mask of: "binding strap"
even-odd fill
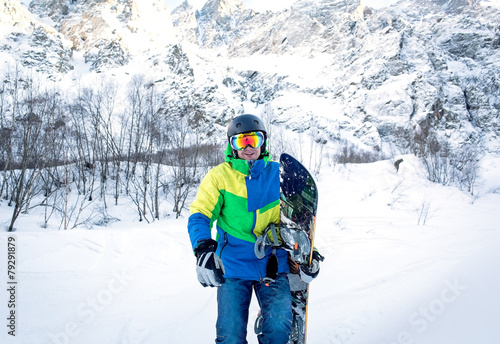
[[[266,229],[263,234],[260,235],[257,239],[254,248],[254,252],[258,259],[261,259],[265,257],[266,252],[268,248],[273,247],[273,253],[275,253],[276,247],[280,246],[277,233],[276,226],[274,223],[271,223]],[[269,236],[269,232],[271,232],[271,239]],[[271,240],[272,237],[272,242]]]
[[[267,264],[266,271],[266,277],[262,279],[266,285],[276,280],[278,271],[278,260],[276,254],[276,248],[281,246],[280,245],[277,234],[276,225],[272,222],[266,229],[262,235],[257,238],[254,248],[254,252],[258,259],[261,259],[265,257],[268,248],[272,247],[272,253]],[[269,236],[269,232],[271,232],[272,242]]]

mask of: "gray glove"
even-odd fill
[[[196,269],[199,282],[205,287],[220,287],[225,281],[224,276],[224,268],[221,260],[215,252],[217,247],[217,242],[212,239],[208,239],[201,242],[195,249],[195,254],[197,258],[197,264]]]
[[[306,283],[310,283],[318,276],[320,268],[319,263],[324,260],[324,258],[318,251],[314,250],[313,253],[312,260],[310,265],[301,264],[300,267],[299,271],[301,280]]]

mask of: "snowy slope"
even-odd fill
[[[427,181],[417,160],[405,155],[398,174],[389,160],[361,165],[325,166],[317,180],[320,192],[316,245],[326,258],[319,276],[311,286],[309,336],[308,344],[368,344],[413,343],[496,344],[500,337],[498,299],[500,284],[500,238],[498,206],[500,202],[500,159],[484,159],[478,195],[474,197],[450,187],[435,186]],[[203,288],[197,281],[186,228],[187,213],[180,220],[165,218],[148,225],[126,220],[92,230],[54,231],[40,228],[36,215],[25,216],[20,220],[17,233],[0,232],[0,256],[7,257],[8,238],[14,238],[16,246],[16,337],[9,336],[4,325],[0,335],[0,343],[46,344],[51,343],[151,343],[192,344],[214,342],[216,307],[215,290]],[[0,293],[0,312],[3,320],[9,316],[7,293]],[[258,310],[254,299],[250,316],[249,343],[257,344],[251,328]],[[5,258],[0,266],[1,289],[8,289]],[[3,201],[0,205],[0,220],[7,223],[9,209]],[[123,203],[117,211],[127,214],[129,205]],[[418,223],[423,208],[428,215]]]

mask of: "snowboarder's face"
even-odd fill
[[[259,157],[261,153],[261,146],[256,148],[252,148],[249,144],[244,150],[237,150],[238,158],[245,160],[257,160]]]

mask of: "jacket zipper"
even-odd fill
[[[256,270],[258,273],[259,280],[262,284],[263,280],[263,276],[265,276],[265,270],[263,275],[262,272],[260,268],[259,260],[254,260],[254,265],[255,263]],[[257,210],[253,212],[254,216],[254,221],[252,229],[252,233],[256,238],[255,229],[257,222]]]
[[[224,239],[223,243],[224,242],[221,248],[219,258],[222,259],[222,254],[225,247],[226,247],[228,243],[227,232],[224,231]]]
[[[258,260],[254,260],[254,264],[258,273],[259,277],[259,280],[262,284],[263,280],[262,274]],[[253,225],[251,230],[254,237],[256,237],[255,233],[255,229],[257,222],[257,210],[253,211],[254,216],[253,220]],[[252,172],[253,165],[255,161],[251,160],[253,161],[248,161],[249,168],[248,175],[249,180],[253,179],[252,178],[251,172]]]

